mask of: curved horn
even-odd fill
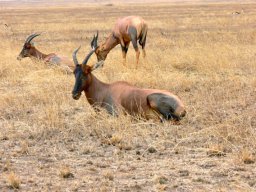
[[[97,47],[98,34],[98,30],[96,36],[94,34],[94,37],[92,41],[91,42],[91,47],[92,49],[96,49]]]
[[[95,36],[94,34],[93,40],[91,42],[91,47],[92,49],[89,53],[85,58],[83,62],[82,61],[83,66],[85,64],[86,65],[89,59],[96,49],[97,47],[97,40],[98,36],[98,32],[97,30],[97,35]]]
[[[42,34],[38,33],[36,33],[31,35],[26,39],[25,43],[30,43],[32,39]]]
[[[72,53],[74,63],[75,65],[79,65],[77,58],[77,56],[76,55],[79,50],[81,46],[79,46],[75,51],[74,49],[73,55]]]
[[[96,50],[92,49],[86,57],[82,63],[84,65],[86,65],[89,59],[94,52]]]
[[[91,42],[91,47],[93,50],[94,46],[95,34]]]
[[[98,62],[92,67],[92,71],[98,68],[98,67],[102,67],[104,64],[104,60],[102,60]]]

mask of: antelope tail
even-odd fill
[[[147,24],[144,24],[142,31],[142,35],[139,41],[139,43],[141,46],[145,46],[147,33],[148,28]]]

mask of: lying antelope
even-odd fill
[[[116,45],[121,44],[122,51],[123,57],[123,63],[125,66],[126,60],[126,56],[130,42],[131,40],[136,53],[136,66],[138,65],[140,52],[138,48],[137,41],[139,41],[139,43],[142,47],[143,52],[143,56],[144,58],[146,54],[145,52],[145,48],[147,32],[148,27],[146,22],[141,17],[137,16],[130,16],[119,19],[117,21],[111,33],[108,37],[105,42],[100,45],[95,51],[98,61],[106,59],[107,55]]]
[[[16,58],[19,60],[23,59],[21,58],[29,57],[33,60],[40,60],[48,64],[54,64],[58,65],[62,67],[68,72],[70,73],[74,69],[73,64],[73,62],[71,61],[66,57],[55,54],[56,53],[45,54],[36,49],[33,42],[31,41],[36,37],[40,35],[41,34],[30,34],[32,35],[28,36],[18,57]]]
[[[82,92],[84,91],[88,101],[93,107],[102,107],[106,109],[110,114],[114,115],[118,115],[119,112],[123,110],[127,112],[132,115],[138,114],[148,119],[157,117],[161,119],[163,118],[167,120],[171,119],[178,120],[185,116],[186,112],[183,104],[181,100],[175,95],[169,92],[169,91],[153,89],[141,89],[131,85],[129,83],[121,81],[115,82],[111,84],[107,84],[102,82],[93,75],[92,71],[96,69],[103,64],[103,61],[98,62],[93,66],[88,66],[87,63],[90,57],[96,49],[97,41],[97,36],[94,36],[91,45],[92,45],[92,49],[81,64],[79,64],[76,55],[80,47],[73,52],[73,59],[75,66],[74,74],[75,76],[75,83],[74,88],[72,92],[73,99],[78,100],[80,97]]]

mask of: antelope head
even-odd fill
[[[106,42],[102,43],[98,46],[97,47],[95,50],[95,53],[97,57],[98,62],[106,59],[107,55],[109,52],[110,51],[106,50],[106,43],[104,43]],[[98,38],[98,30],[97,33],[96,38]]]
[[[18,57],[16,58],[19,60],[20,60],[25,57],[29,57],[34,55],[36,51],[34,45],[32,41],[35,37],[39,36],[41,34],[35,33],[37,34],[33,34],[28,37],[25,42],[23,46],[23,48],[20,53]]]
[[[73,99],[77,100],[80,98],[82,91],[86,91],[89,87],[91,83],[91,77],[92,79],[91,72],[94,70],[99,67],[103,65],[105,63],[102,61],[98,62],[92,66],[88,66],[87,63],[92,54],[94,53],[97,47],[97,43],[98,33],[95,37],[95,34],[94,37],[91,43],[92,50],[89,53],[85,58],[81,65],[80,63],[79,65],[76,55],[80,48],[80,47],[76,49],[73,53],[73,59],[75,66],[74,74],[75,76],[75,84],[73,89],[72,94]]]

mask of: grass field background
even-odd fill
[[[1,42],[0,53],[0,190],[7,191],[18,186],[20,191],[256,191],[256,170],[255,166],[256,144],[256,33],[255,29],[256,11],[256,4],[239,2],[195,3],[127,4],[114,3],[106,4],[67,4],[44,7],[28,5],[12,6],[4,4],[0,7],[1,25],[0,36]],[[140,15],[148,22],[149,28],[146,47],[147,58],[140,58],[139,68],[135,70],[135,52],[131,45],[127,57],[127,67],[123,67],[121,49],[119,45],[110,52],[103,68],[93,73],[104,82],[124,80],[139,87],[148,88],[166,89],[178,95],[186,105],[187,115],[180,125],[141,120],[127,116],[111,117],[103,111],[95,113],[89,105],[84,95],[77,101],[73,100],[71,93],[75,80],[73,75],[67,75],[61,68],[48,66],[43,63],[33,62],[28,58],[20,62],[15,59],[21,50],[26,37],[33,32],[42,32],[42,35],[34,39],[37,48],[44,53],[56,52],[71,58],[73,50],[82,45],[77,57],[81,62],[90,49],[90,42],[97,29],[99,33],[99,42],[103,41],[109,34],[117,18],[128,15]],[[88,63],[92,64],[96,62],[95,54]],[[237,11],[242,14],[231,14]]]

